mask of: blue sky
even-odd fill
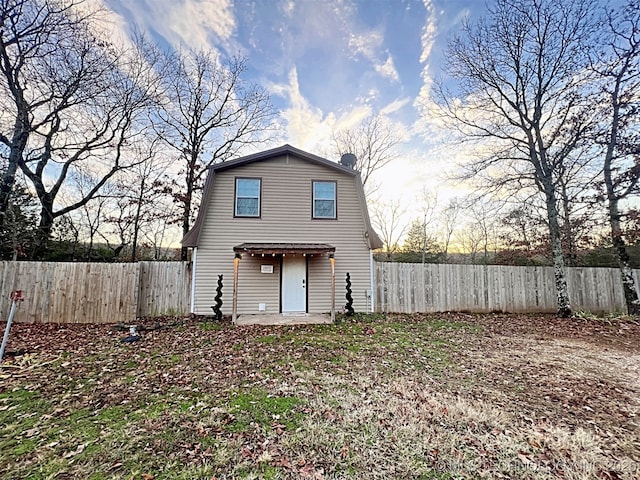
[[[274,104],[280,112],[284,129],[276,144],[289,143],[299,148],[321,155],[328,154],[331,131],[351,127],[369,114],[383,113],[405,136],[402,158],[379,174],[376,179],[386,197],[401,197],[410,204],[421,188],[446,190],[441,173],[452,160],[425,129],[425,123],[419,112],[419,104],[426,98],[432,79],[440,74],[447,38],[457,30],[465,15],[477,16],[485,11],[485,3],[480,0],[137,0],[102,0],[116,15],[114,25],[127,32],[135,25],[145,31],[161,45],[192,48],[211,47],[224,56],[241,55],[247,57],[249,69],[247,78],[259,83],[270,92]]]

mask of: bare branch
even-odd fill
[[[356,170],[360,171],[363,185],[366,185],[372,174],[399,157],[397,148],[403,141],[402,137],[392,125],[379,115],[371,115],[364,119],[357,127],[332,133],[332,145],[338,157],[349,152],[356,156]]]

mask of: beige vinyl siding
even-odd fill
[[[245,255],[239,265],[239,292],[243,293],[238,296],[238,311],[257,313],[259,303],[265,303],[267,308],[266,313],[279,313],[280,283],[280,259],[269,257],[253,257]],[[273,266],[273,273],[261,273],[261,265],[269,265]],[[248,295],[249,291],[253,294]],[[232,286],[232,282],[228,285]],[[230,296],[226,298],[229,300]]]
[[[216,173],[208,207],[201,231],[197,255],[194,313],[210,315],[218,274],[224,274],[223,305],[222,309],[225,314],[231,314],[233,283],[233,247],[245,242],[302,243],[326,243],[336,247],[336,308],[340,309],[345,303],[345,276],[348,271],[351,275],[355,310],[364,311],[367,305],[365,292],[370,289],[369,251],[365,236],[366,226],[357,190],[356,178],[317,164],[290,156],[252,163]],[[244,255],[239,268],[238,313],[258,313],[258,303],[267,303],[268,311],[279,312],[280,278],[280,257],[273,257],[274,274],[260,274],[261,258]],[[308,261],[308,311],[313,313],[330,311],[330,263],[327,257],[315,256]],[[234,181],[236,177],[262,178],[261,218],[234,218]],[[312,219],[312,180],[337,181],[337,220]]]

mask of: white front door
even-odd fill
[[[283,256],[282,275],[282,313],[293,312],[306,312],[306,257],[298,256]]]

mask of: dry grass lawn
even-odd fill
[[[0,369],[0,479],[275,479],[298,478],[323,479],[640,479],[640,322],[630,318],[590,318],[558,319],[551,316],[438,314],[434,315],[398,315],[344,322],[338,325],[242,327],[185,319],[177,326],[146,331],[139,343],[125,344],[118,341],[127,334],[110,326],[13,325],[9,346],[10,354]]]

